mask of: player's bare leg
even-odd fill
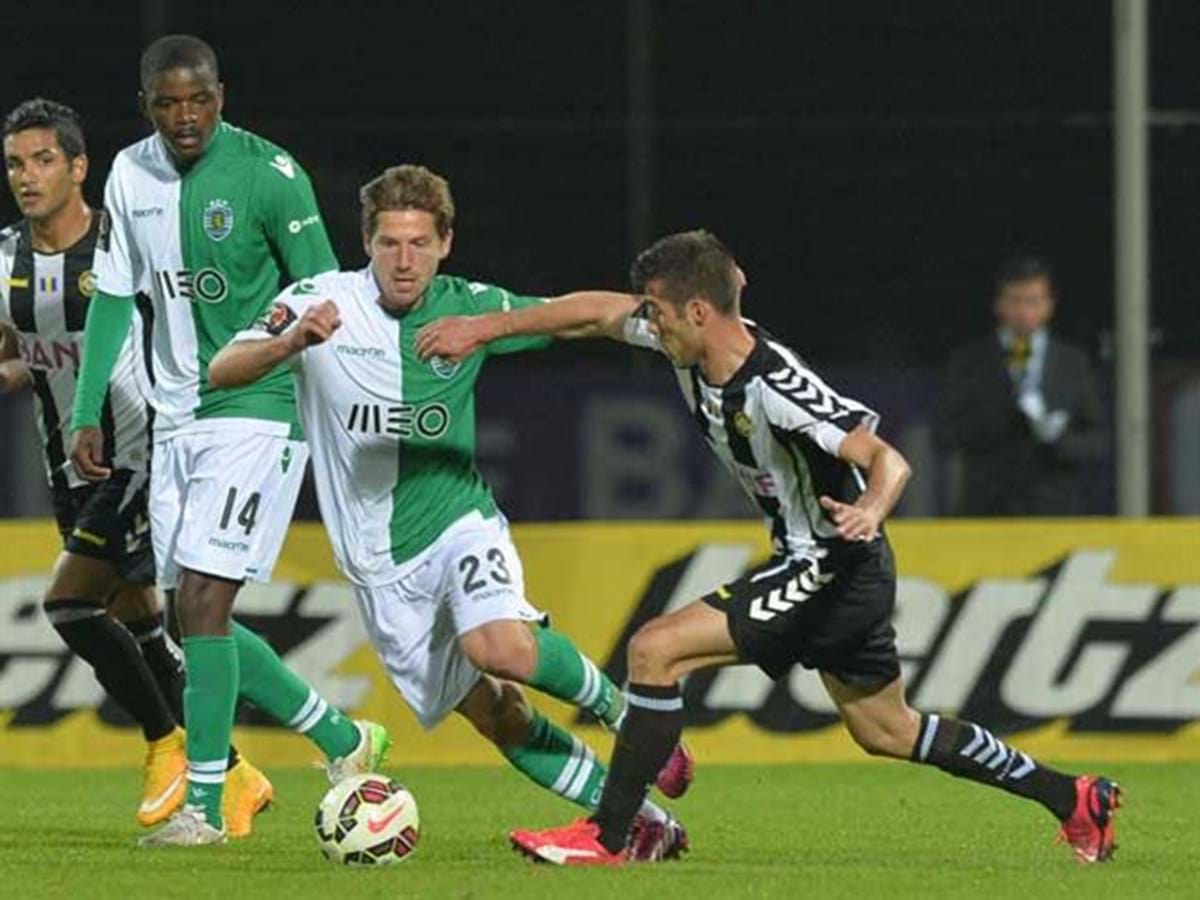
[[[564,828],[539,832],[517,831],[511,835],[515,847],[536,858],[564,865],[619,865],[627,860],[630,829],[648,789],[679,740],[683,722],[683,703],[677,679],[699,668],[737,662],[737,652],[728,629],[726,615],[699,601],[675,612],[650,621],[633,636],[628,649],[630,678],[626,697],[630,708],[617,738],[607,781],[595,816]]]
[[[1103,777],[1067,775],[1044,766],[1026,754],[1002,742],[982,726],[935,715],[922,715],[908,707],[901,678],[884,685],[850,685],[827,673],[821,673],[824,682],[854,740],[870,754],[934,765],[947,772],[1039,802],[1061,822],[1060,839],[1070,843],[1078,861],[1088,863],[1110,860],[1114,847],[1113,817],[1120,804],[1121,789],[1116,783]]]

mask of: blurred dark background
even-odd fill
[[[148,39],[173,30],[196,33],[216,46],[227,91],[226,118],[288,147],[311,174],[342,265],[359,267],[357,187],[390,163],[419,160],[449,178],[459,207],[455,252],[445,269],[532,294],[624,285],[631,252],[648,238],[683,228],[707,226],[729,242],[750,278],[745,311],[794,346],[837,386],[883,412],[885,433],[915,460],[917,473],[902,513],[935,516],[945,507],[944,463],[931,443],[929,417],[940,371],[951,348],[991,330],[991,284],[998,261],[1015,250],[1039,254],[1054,266],[1060,300],[1054,331],[1090,353],[1107,399],[1112,389],[1111,10],[1100,0],[993,2],[599,2],[145,2],[5,8],[3,108],[39,93],[74,105],[86,118],[92,167],[88,196],[98,201],[112,154],[149,130],[136,108],[137,58]],[[513,518],[749,515],[704,458],[663,364],[623,348],[598,345],[497,362],[480,385],[481,460]],[[1194,212],[1200,139],[1200,3],[1155,0],[1151,17],[1152,311],[1156,447],[1154,510],[1198,513],[1196,425],[1200,319],[1191,290],[1200,222]],[[47,510],[33,442],[27,398],[0,398],[0,514],[42,514]],[[1112,512],[1112,458],[1094,466],[1089,512]],[[6,194],[5,221],[17,215]]]

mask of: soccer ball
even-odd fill
[[[419,819],[417,805],[412,795],[399,783],[380,774],[365,774],[348,778],[331,787],[318,806],[315,817],[315,831],[322,852],[327,859],[350,865],[387,865],[407,859],[415,848],[419,833]]]

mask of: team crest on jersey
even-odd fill
[[[738,433],[744,437],[749,437],[753,430],[753,425],[748,415],[744,411],[740,410],[734,414],[733,421],[734,427]]]
[[[459,369],[461,364],[460,362],[452,362],[440,356],[435,356],[430,359],[430,365],[434,373],[439,377],[447,380],[453,378]]]
[[[203,214],[203,226],[206,233],[212,240],[218,242],[224,240],[232,231],[234,219],[232,206],[226,201],[221,199],[214,199],[206,207]]]
[[[94,272],[90,270],[85,270],[79,276],[77,282],[78,291],[84,298],[90,298],[95,294],[97,285]]]

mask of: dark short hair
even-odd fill
[[[1052,270],[1042,259],[1031,255],[1019,255],[1007,258],[1001,264],[997,271],[995,282],[995,292],[998,297],[1008,285],[1026,282],[1037,279],[1045,279],[1052,288],[1054,281]]]
[[[25,101],[12,110],[4,120],[3,137],[29,129],[54,129],[59,146],[69,160],[87,154],[81,117],[74,109],[58,102],[39,97]]]
[[[701,297],[709,301],[718,312],[726,316],[736,315],[740,285],[736,273],[736,262],[730,250],[713,234],[705,230],[692,230],[663,237],[638,255],[631,268],[631,279],[635,293],[644,293],[646,285],[653,280],[661,280],[663,297],[680,308],[690,299]]]
[[[140,65],[140,84],[143,91],[148,90],[151,79],[162,72],[178,69],[209,69],[214,77],[219,80],[219,71],[216,53],[208,43],[192,35],[176,34],[159,38],[150,44],[141,56]]]

